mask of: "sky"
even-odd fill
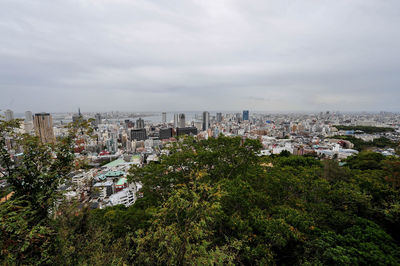
[[[83,112],[108,111],[158,111],[241,110],[310,112],[326,110],[343,111],[400,111],[400,1],[396,0],[198,0],[14,0],[0,0],[0,110],[11,109],[15,112],[32,111],[60,112],[75,111],[80,107]]]

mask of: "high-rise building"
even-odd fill
[[[96,113],[95,116],[95,124],[98,125],[102,123],[102,118],[100,113]]]
[[[137,129],[141,129],[145,127],[145,124],[143,119],[141,118],[140,118],[136,120],[136,127]]]
[[[178,114],[174,114],[174,128],[177,128],[178,126]]]
[[[32,112],[30,111],[26,111],[25,114],[24,128],[25,132],[26,133],[30,134],[33,129],[33,119]]]
[[[162,115],[162,123],[166,123],[167,118],[165,117],[167,116],[166,112],[163,112]]]
[[[130,133],[131,140],[141,141],[142,140],[146,140],[147,138],[147,136],[146,129],[142,128],[138,129],[132,129]]]
[[[26,111],[25,114],[25,122],[32,122],[33,120],[33,116],[31,111]]]
[[[51,143],[55,141],[53,126],[52,116],[48,113],[36,113],[34,117],[34,126],[36,134],[40,139],[43,143]]]
[[[203,113],[203,125],[202,129],[205,130],[207,130],[209,128],[210,124],[210,116],[209,112],[205,111]]]
[[[222,122],[222,113],[217,113],[216,115],[216,119],[218,123]]]
[[[14,115],[13,111],[8,109],[9,110],[4,111],[5,116],[5,120],[8,121],[10,121],[14,119]]]
[[[243,113],[243,120],[249,120],[249,111],[248,110],[244,110]]]
[[[180,115],[179,113],[179,118],[178,127],[180,128],[184,128],[186,124],[185,119],[185,114],[181,113]]]
[[[197,128],[195,127],[178,127],[177,130],[177,136],[186,135],[197,135],[198,131],[197,133]]]
[[[164,139],[168,139],[172,137],[172,128],[161,128],[159,132],[159,139],[163,140]]]

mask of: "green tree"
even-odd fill
[[[20,120],[7,121],[0,121],[0,167],[4,178],[10,184],[10,188],[14,193],[11,199],[0,205],[0,229],[1,251],[3,262],[11,265],[16,261],[23,264],[36,264],[51,263],[52,257],[55,253],[54,248],[54,231],[51,225],[50,214],[55,214],[56,201],[61,197],[58,188],[73,167],[74,155],[73,151],[74,141],[79,134],[84,134],[87,128],[85,123],[70,126],[67,136],[58,140],[57,143],[47,144],[41,142],[38,137],[20,133],[15,129],[19,126]],[[16,149],[22,150],[22,155],[16,156],[11,155],[5,145],[8,140],[13,141]]]

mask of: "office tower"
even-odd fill
[[[167,116],[166,112],[163,112],[162,115],[162,123],[166,123],[167,118],[166,120],[166,114]]]
[[[100,113],[96,113],[95,116],[95,124],[98,125],[102,123],[102,118]]]
[[[30,111],[26,111],[25,114],[25,122],[32,122],[33,120],[32,112]]]
[[[185,122],[185,114],[181,113],[180,115],[179,113],[179,120],[178,127],[183,128],[184,128],[186,123]]]
[[[26,133],[30,134],[33,129],[33,118],[32,113],[31,111],[27,111],[25,112],[25,116],[24,127],[25,133]]]
[[[13,111],[8,109],[9,110],[4,111],[5,116],[5,120],[8,121],[10,121],[14,119],[14,115]]]
[[[172,128],[161,128],[159,132],[159,139],[163,140],[164,139],[168,139],[172,137]]]
[[[197,135],[197,128],[195,127],[178,127],[177,130],[177,136],[186,135]]]
[[[178,114],[174,114],[174,128],[177,128],[178,126]]]
[[[222,113],[217,113],[216,115],[216,119],[218,123],[222,122]]]
[[[205,111],[203,113],[203,130],[207,130],[209,128],[210,124],[209,112]]]
[[[48,113],[36,113],[34,117],[34,126],[36,134],[40,139],[43,143],[51,143],[55,141],[52,118],[50,114]]]
[[[145,127],[145,124],[143,119],[141,118],[140,118],[136,120],[136,127],[137,129],[141,129]]]
[[[130,133],[131,140],[141,141],[142,140],[146,140],[147,138],[147,136],[146,129],[142,128],[138,129],[132,129]]]
[[[249,120],[249,111],[248,110],[244,110],[243,113],[243,120]]]

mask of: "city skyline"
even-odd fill
[[[166,3],[155,1],[66,1],[59,3],[48,1],[22,1],[3,1],[0,5],[0,33],[3,37],[0,46],[0,109],[21,112],[28,110],[51,112],[66,112],[75,110],[77,105],[90,112],[105,110],[137,111],[212,110],[238,110],[249,109],[276,112],[313,112],[323,110],[358,111],[400,111],[397,101],[400,97],[398,68],[400,70],[400,39],[397,29],[400,25],[400,3],[396,1],[374,1],[370,0],[317,2],[311,1],[253,1],[250,5],[236,1],[223,2],[209,1],[170,1]]]

